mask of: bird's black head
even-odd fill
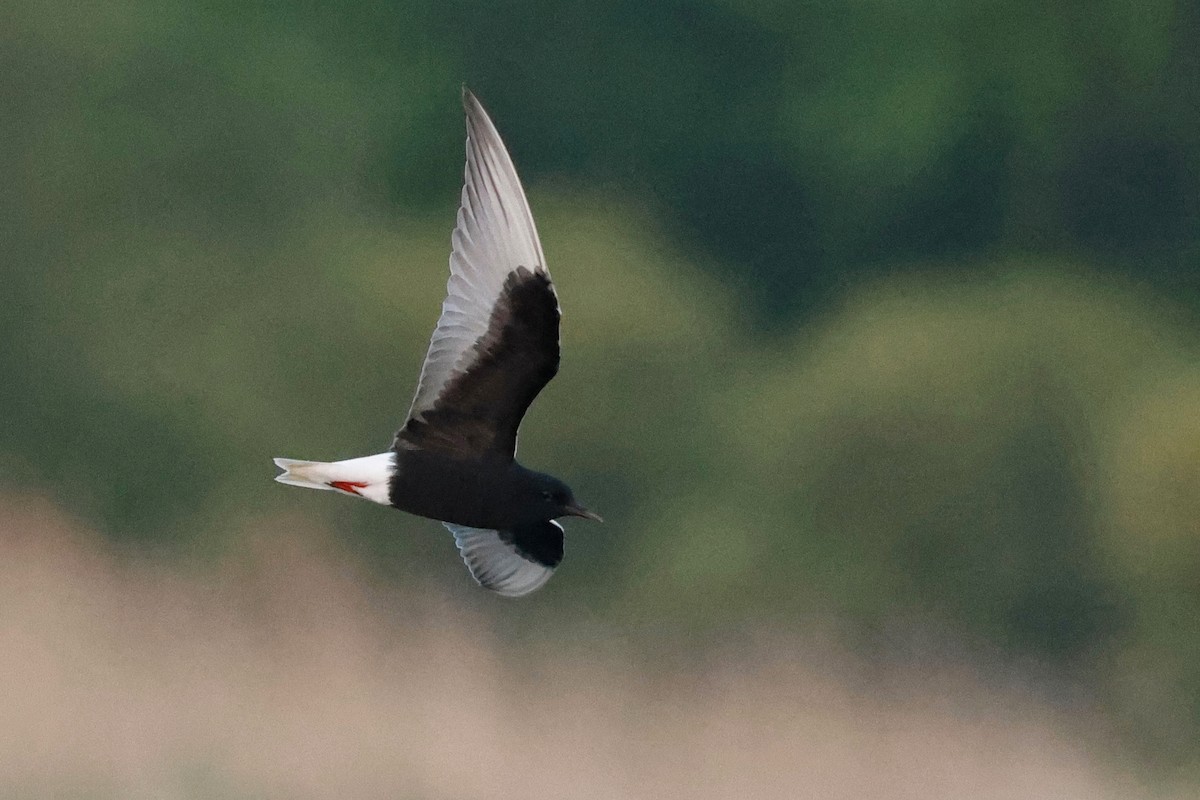
[[[534,496],[532,500],[538,511],[540,519],[552,519],[564,516],[576,516],[600,522],[604,521],[600,516],[586,509],[575,499],[572,491],[565,483],[551,476],[535,473],[535,478],[531,486]]]

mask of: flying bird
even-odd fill
[[[418,387],[406,420],[386,453],[332,462],[273,459],[282,472],[275,480],[290,485],[340,492],[443,522],[453,535],[466,565],[478,583],[505,596],[522,596],[544,585],[563,558],[565,533],[556,518],[571,515],[602,522],[600,517],[582,506],[564,482],[516,463],[517,429],[529,405],[558,371],[560,309],[532,216],[514,166],[490,118],[475,96],[463,87],[467,131],[465,178],[452,244],[447,294],[423,364]]]

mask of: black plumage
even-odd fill
[[[476,343],[477,358],[445,385],[432,407],[417,417],[411,417],[397,434],[394,447],[402,454],[411,447],[471,458],[502,456],[511,460],[515,454],[518,427],[531,402],[557,372],[560,358],[559,347],[560,310],[548,275],[519,265],[507,278],[491,314],[487,331]]]
[[[420,383],[407,419],[388,453],[332,463],[275,460],[286,471],[277,477],[281,482],[364,497],[414,514],[442,521],[452,532],[472,575],[483,585],[503,594],[522,595],[541,586],[563,558],[563,529],[554,519],[568,514],[598,520],[598,516],[584,509],[561,480],[525,468],[515,461],[518,428],[531,403],[558,371],[560,308],[525,197],[511,160],[485,111],[471,93],[463,89],[468,132],[464,190],[453,241],[447,296],[423,366]]]

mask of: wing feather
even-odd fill
[[[487,331],[491,313],[509,274],[518,267],[548,275],[534,221],[515,169],[495,127],[475,96],[465,89],[463,100],[467,116],[466,168],[462,198],[452,242],[449,279],[442,314],[432,338],[409,416],[414,416],[431,407],[451,376],[467,367],[473,356],[473,346]]]
[[[552,575],[563,554],[563,529],[555,521],[548,521],[517,531],[500,531],[443,523],[453,534],[463,559],[475,580],[483,586],[502,595],[514,597],[527,594],[541,587]]]
[[[476,98],[464,88],[468,135],[462,199],[453,236],[447,294],[423,365],[420,381],[405,426],[398,432],[395,446],[440,449],[459,456],[515,455],[516,431],[529,404],[556,372],[559,359],[559,307],[530,210],[514,166],[492,122]]]

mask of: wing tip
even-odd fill
[[[490,120],[490,118],[477,96],[464,83],[461,88],[462,102],[469,123],[473,124],[481,120]]]
[[[462,97],[468,135],[468,149],[474,142],[474,147],[480,148],[480,158],[484,158],[487,152],[498,153],[502,163],[501,168],[512,173],[512,177],[522,195],[522,202],[525,202],[523,192],[506,147],[490,115],[476,95],[464,84],[462,88]]]

